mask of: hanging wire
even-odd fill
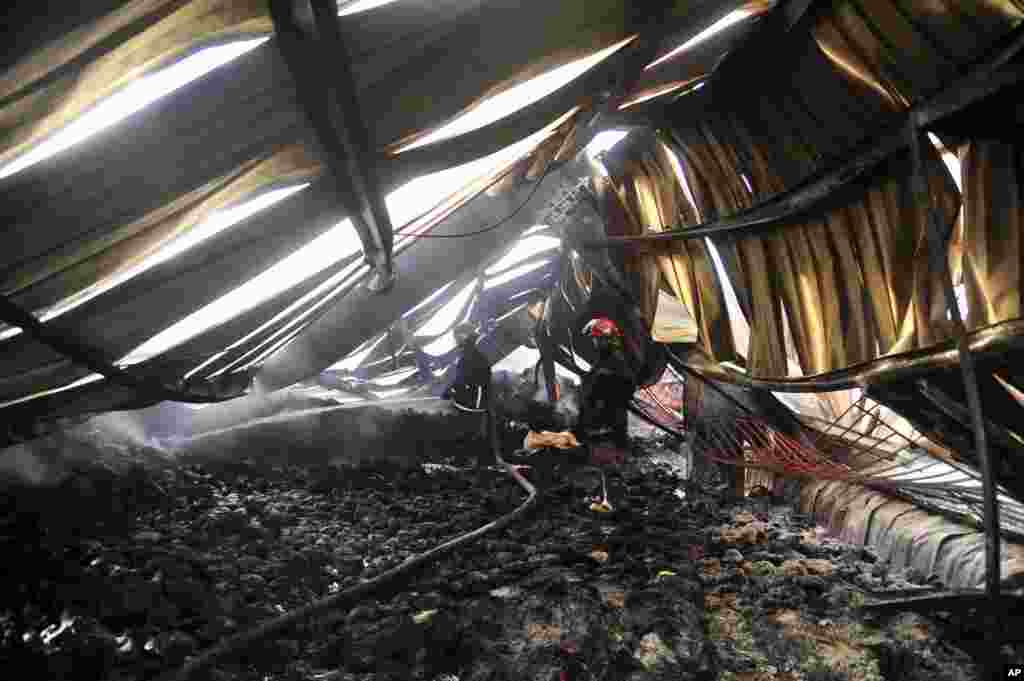
[[[432,238],[467,238],[487,233],[499,229],[517,216],[534,197],[552,169],[563,165],[567,162],[556,163],[553,155],[546,164],[543,172],[534,185],[526,198],[510,213],[493,225],[473,231],[457,234],[417,234],[413,232],[405,232],[400,229],[392,232],[397,235],[408,236],[415,239]],[[513,169],[511,167],[495,178],[478,192],[451,211],[447,217],[462,209],[500,181]],[[415,222],[425,217],[435,210],[435,206],[410,222]]]

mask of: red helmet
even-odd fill
[[[593,318],[584,328],[583,332],[593,337],[618,337],[623,335],[617,324],[610,319],[603,317]]]

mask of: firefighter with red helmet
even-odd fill
[[[626,356],[623,332],[611,318],[600,316],[592,319],[582,330],[592,339],[598,359],[582,381],[579,418],[576,428],[576,437],[590,448],[592,461],[596,463],[610,463],[623,460],[630,449],[628,434],[628,407],[637,387],[636,376]]]

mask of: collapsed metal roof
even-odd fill
[[[614,110],[606,101],[713,66],[713,59],[744,37],[746,26],[721,34],[698,60],[667,64],[647,78],[641,68],[699,27],[740,4],[681,2],[652,14],[622,2],[538,4],[480,2],[298,3],[228,0],[107,3],[78,9],[53,23],[27,20],[0,82],[0,185],[6,223],[0,281],[9,324],[0,329],[0,401],[11,421],[145,404],[161,399],[217,399],[244,393],[251,371],[265,365],[290,367],[275,380],[264,370],[264,385],[285,386],[331,365],[449,280],[476,266],[546,215],[565,183],[552,166],[571,159],[602,127],[593,114]],[[284,359],[340,311],[341,300],[360,324],[335,337],[328,353],[300,365]],[[388,293],[360,299],[368,275]],[[454,241],[431,237],[480,232]],[[480,230],[509,216],[501,229]]]
[[[779,394],[818,393],[808,400],[786,399],[807,426],[880,439],[872,427],[843,422],[848,407],[871,399],[957,464],[977,468],[967,385],[957,367],[957,343],[973,351],[998,482],[1007,495],[1022,499],[1019,417],[1023,382],[1013,360],[1020,348],[1021,116],[1021,2],[922,3],[905,0],[683,1],[674,3],[441,1],[134,0],[77,7],[50,22],[33,2],[0,76],[0,287],[4,326],[0,328],[0,407],[12,442],[49,419],[176,400],[229,402],[197,412],[197,419],[243,418],[251,386],[272,391],[338,367],[380,397],[442,379],[452,359],[451,325],[466,317],[492,323],[498,354],[511,352],[529,337],[529,308],[543,292],[561,286],[561,327],[592,269],[622,276],[658,340],[697,342],[684,361],[708,377]],[[426,338],[433,363],[425,371],[405,344],[402,325]],[[944,293],[946,269],[959,297],[955,311]]]

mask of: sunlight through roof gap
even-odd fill
[[[394,153],[399,153],[461,135],[486,126],[504,118],[542,99],[578,78],[605,59],[636,39],[634,35],[590,55],[553,69],[486,99],[441,128],[397,149]]]
[[[49,307],[34,312],[35,316],[43,323],[70,311],[160,264],[165,262],[296,193],[308,187],[309,182],[266,192],[250,200],[229,208],[216,211],[199,224],[163,244],[137,262],[121,269]],[[0,341],[21,334],[21,329],[17,327],[0,327]]]
[[[730,27],[747,19],[765,12],[771,6],[758,4],[754,6],[749,6],[734,10],[712,24],[664,55],[658,58],[646,66],[644,70],[649,70],[680,55],[684,52],[702,43]]]
[[[80,116],[27,151],[0,168],[0,179],[13,175],[29,167],[60,153],[124,119],[176,90],[265,43],[270,37],[253,38],[205,48],[153,73],[137,79],[110,96],[102,100]]]
[[[427,337],[439,335],[443,333],[456,323],[460,315],[477,289],[478,280],[474,278],[446,303],[425,323],[413,335]]]

